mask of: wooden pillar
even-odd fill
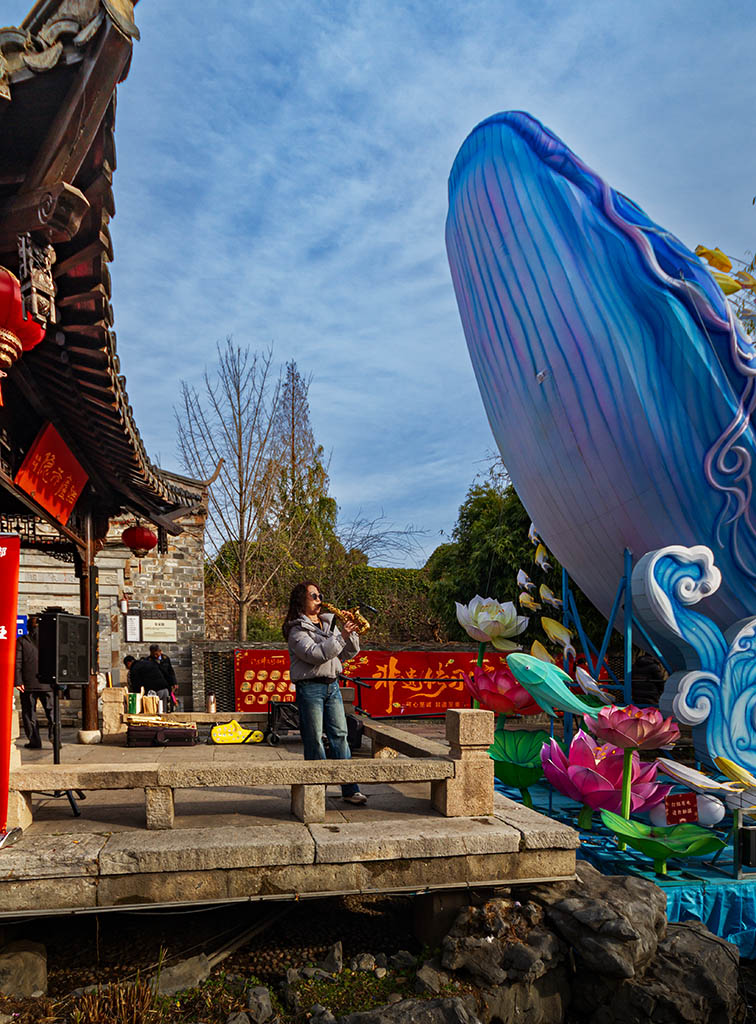
[[[85,547],[80,550],[81,563],[80,584],[80,614],[88,616],[90,621],[89,665],[90,669],[88,686],[82,691],[82,730],[98,730],[97,691],[98,653],[99,613],[99,593],[97,577],[97,569],[94,563],[95,546],[93,542],[92,519],[91,511],[86,511],[85,516]]]

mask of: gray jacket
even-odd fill
[[[317,625],[304,615],[292,623],[288,637],[288,646],[290,657],[290,676],[293,683],[306,679],[335,679],[343,667],[342,662],[354,656],[360,651],[359,636],[355,633],[344,637],[333,624],[333,615],[329,613],[321,613],[321,625]]]

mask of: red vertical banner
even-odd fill
[[[18,600],[20,541],[19,535],[0,534],[0,831],[4,832],[7,826],[11,743],[16,645],[16,623]]]

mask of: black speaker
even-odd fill
[[[40,616],[38,628],[39,646],[39,665],[38,674],[41,682],[50,683],[54,681],[58,686],[87,686],[89,681],[89,617],[60,613],[47,613]]]

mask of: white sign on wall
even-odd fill
[[[177,642],[177,624],[175,612],[161,612],[143,611],[141,620],[142,630],[142,642],[156,642],[173,643]]]

